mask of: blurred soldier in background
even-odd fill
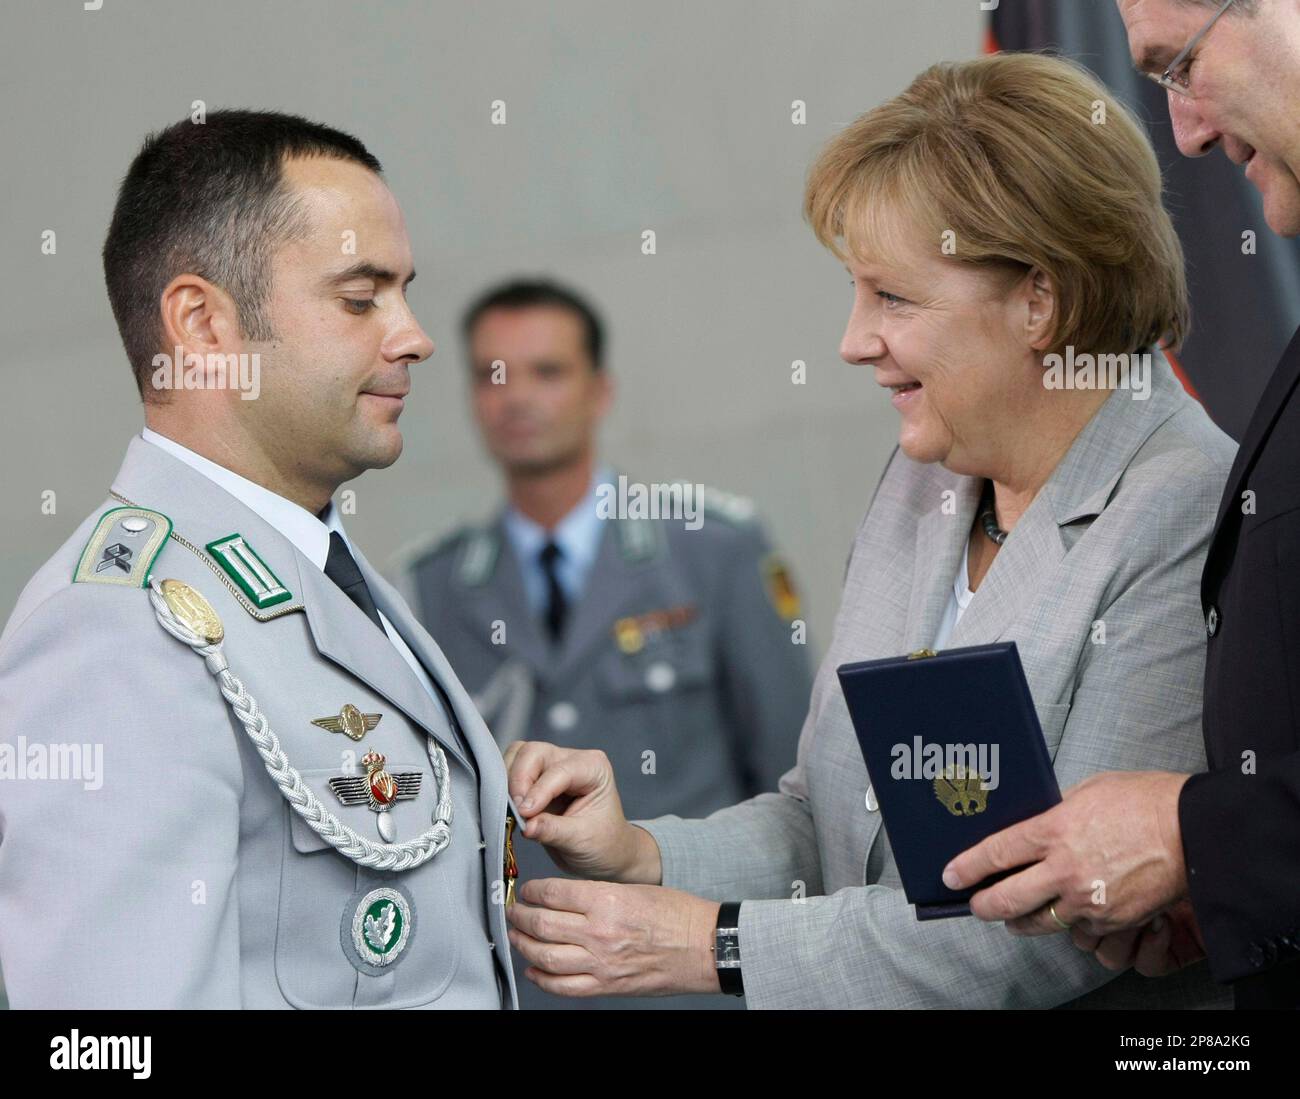
[[[596,463],[596,430],[612,402],[613,386],[603,361],[603,328],[593,309],[576,294],[554,283],[517,281],[491,289],[473,304],[462,321],[472,372],[472,406],[487,449],[504,474],[507,502],[495,517],[407,554],[397,570],[412,606],[471,691],[501,748],[522,739],[603,750],[610,758],[629,819],[671,814],[698,817],[776,787],[779,776],[792,766],[811,686],[797,597],[786,567],[772,551],[747,501],[692,484],[637,485]],[[702,1000],[578,1000],[556,997],[520,980],[523,1007],[705,1006]],[[539,844],[516,842],[521,879],[558,876]],[[718,996],[716,1006],[740,1006],[740,1001]],[[649,499],[681,506],[652,509]]]

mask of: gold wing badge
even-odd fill
[[[338,715],[314,719],[310,723],[331,732],[342,733],[354,741],[360,741],[366,733],[376,727],[383,715],[379,713],[363,713],[355,706],[349,703],[344,705]]]

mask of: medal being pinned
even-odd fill
[[[503,867],[503,872],[506,885],[506,896],[505,903],[507,907],[514,903],[516,896],[516,884],[519,872],[513,845],[513,833],[516,826],[516,821],[512,812],[507,811]]]
[[[362,763],[366,768],[366,775],[337,777],[329,779],[328,786],[344,805],[349,806],[366,803],[378,816],[378,831],[384,842],[393,842],[396,830],[388,812],[396,801],[413,799],[418,796],[423,776],[421,772],[401,772],[394,774],[385,769],[385,756],[372,749],[362,757]]]

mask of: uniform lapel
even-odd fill
[[[480,760],[497,751],[493,740],[471,700],[439,646],[415,618],[397,590],[378,573],[361,554],[357,553],[356,558],[379,609],[395,628],[433,679],[443,686],[452,704],[457,719],[475,757]]]
[[[295,552],[300,596],[304,604],[313,642],[321,655],[359,679],[394,704],[410,719],[435,736],[446,751],[468,767],[469,763],[447,727],[439,707],[389,640],[376,634],[376,627],[358,607],[314,565]],[[375,583],[377,576],[359,554],[354,554],[380,609],[396,625],[388,610],[395,602],[389,597],[387,606],[380,605]]]

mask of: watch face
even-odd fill
[[[740,966],[740,951],[738,931],[718,929],[715,936],[715,968],[734,968]]]

